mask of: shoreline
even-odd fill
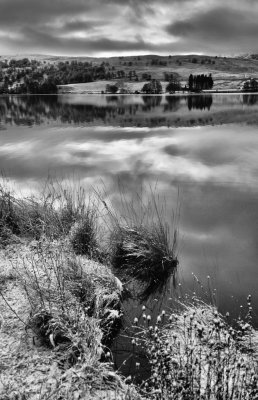
[[[63,195],[59,210],[35,198],[16,201],[15,197],[2,189],[0,200],[6,217],[0,220],[0,237],[3,248],[0,252],[0,308],[1,316],[0,323],[2,338],[0,353],[3,361],[2,378],[9,385],[0,384],[0,394],[10,395],[16,392],[32,400],[40,393],[43,399],[58,398],[51,395],[75,395],[79,389],[85,398],[99,399],[139,400],[143,399],[158,400],[156,393],[172,395],[189,390],[193,399],[200,399],[199,394],[211,389],[215,396],[220,393],[216,383],[219,379],[224,392],[246,389],[256,396],[257,376],[253,372],[257,366],[257,333],[252,326],[252,316],[251,295],[247,297],[248,315],[239,321],[239,330],[233,329],[226,317],[219,314],[216,307],[185,296],[178,298],[179,307],[163,310],[155,319],[148,307],[142,306],[142,312],[129,323],[135,334],[128,336],[131,344],[130,357],[138,370],[140,366],[134,357],[136,346],[145,350],[151,365],[151,376],[138,385],[115,370],[111,346],[114,335],[119,335],[123,309],[122,284],[117,277],[121,272],[121,277],[135,279],[153,288],[150,278],[151,273],[161,278],[161,269],[171,275],[177,268],[176,241],[174,236],[172,252],[166,254],[166,265],[164,261],[163,246],[156,250],[161,238],[144,226],[119,225],[119,219],[113,220],[115,228],[106,249],[98,245],[96,233],[96,210],[100,211],[101,203],[108,215],[114,218],[107,203],[100,199],[97,209],[86,207],[86,198],[82,197],[79,204],[73,203],[64,186],[53,194],[50,203]],[[221,357],[227,359],[220,372]],[[233,378],[237,372],[241,378],[240,383]],[[244,361],[239,365],[238,360],[242,357]],[[138,254],[146,254],[144,260]],[[131,248],[138,250],[132,255]],[[247,377],[246,364],[250,370]]]
[[[136,93],[130,92],[132,93],[118,93],[114,94],[108,93],[102,93],[98,91],[94,92],[88,92],[84,91],[80,92],[75,92],[71,91],[67,92],[49,93],[50,94],[43,93],[31,94],[27,93],[21,94],[8,93],[0,94],[0,98],[3,97],[22,97],[26,96],[30,97],[41,96],[56,96],[54,97],[69,95],[74,95],[78,96],[85,95],[97,95],[107,97],[107,96],[114,97],[138,96],[153,96],[157,97],[162,96],[169,96],[173,97],[184,96],[194,96],[212,94],[212,95],[221,94],[228,94],[251,95],[258,95],[258,92],[245,92],[237,90],[217,90],[213,91],[205,91],[197,93],[195,92],[183,92],[185,93],[180,92],[172,93],[164,92],[157,94]]]

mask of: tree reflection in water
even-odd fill
[[[196,95],[192,96],[188,96],[188,108],[191,112],[192,109],[204,110],[206,109],[210,110],[211,106],[212,106],[213,100],[212,95]]]

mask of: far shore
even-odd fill
[[[58,94],[74,94],[78,95],[87,94],[92,94],[113,95],[124,95],[133,94],[146,95],[141,89],[146,82],[125,82],[125,84],[128,89],[128,93],[122,93],[118,91],[117,93],[110,93],[106,92],[106,85],[111,84],[109,85],[115,84],[115,81],[93,81],[95,82],[73,84],[61,85],[58,86]],[[239,81],[234,88],[228,86],[227,82],[220,82],[218,86],[213,89],[209,90],[204,90],[200,92],[191,92],[182,90],[173,92],[173,93],[166,92],[166,87],[169,82],[161,81],[162,87],[162,94],[169,95],[187,95],[210,94],[234,94],[254,94],[258,92],[246,92],[242,90]]]
[[[204,90],[200,92],[178,91],[171,93],[163,91],[162,93],[156,94],[147,94],[143,92],[134,93],[136,92],[120,93],[118,92],[114,94],[100,91],[75,90],[69,87],[72,85],[59,86],[58,95],[65,95],[69,94],[78,95],[90,95],[113,96],[119,96],[136,95],[158,96],[162,95],[171,96],[188,96],[208,94],[237,94],[254,95],[258,95],[258,92],[247,92],[239,90],[240,89],[224,90],[220,89],[216,90]],[[64,86],[68,86],[64,90]]]

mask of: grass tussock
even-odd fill
[[[130,227],[126,226],[121,226],[113,233],[112,240],[113,247],[112,258],[112,263],[114,267],[118,269],[120,268],[128,275],[144,281],[144,282],[155,281],[166,278],[178,266],[178,261],[175,255],[173,248],[170,248],[167,232],[163,228],[163,226],[154,226],[147,228],[140,226],[134,226]]]
[[[116,212],[112,206],[108,206],[106,202],[103,202],[108,214],[110,230],[110,254],[111,262],[115,269],[124,275],[138,279],[148,284],[152,284],[165,281],[176,269],[178,265],[177,252],[177,244],[178,232],[176,226],[178,222],[179,214],[179,210],[169,213],[164,199],[160,199],[156,191],[149,188],[149,190],[145,189],[141,193],[137,193],[133,199],[128,199],[124,188],[120,190],[120,212]]]
[[[68,287],[70,292],[74,294],[77,299],[87,308],[87,313],[100,321],[100,327],[103,333],[102,343],[105,347],[110,345],[115,335],[117,334],[121,327],[122,308],[121,303],[121,289],[118,287],[116,279],[110,269],[96,262],[86,263],[85,262],[82,257],[76,257],[78,258],[69,260],[66,272],[66,277],[68,280]]]
[[[15,208],[13,199],[11,194],[9,190],[4,187],[0,186],[0,247],[5,247],[10,244],[18,241],[17,235],[21,233],[19,225],[18,216]]]
[[[151,368],[151,377],[144,385],[143,391],[148,398],[156,400],[167,399],[179,400],[188,399],[195,400],[199,399],[212,400],[219,399],[223,400],[230,399],[239,400],[256,399],[258,395],[258,379],[257,350],[253,344],[254,332],[251,325],[251,313],[252,309],[249,305],[246,321],[242,319],[238,321],[238,329],[233,329],[227,322],[226,318],[219,314],[215,307],[197,301],[194,303],[181,305],[181,311],[169,313],[163,311],[158,317],[154,327],[145,322],[145,328],[140,327],[134,343],[146,346]]]
[[[98,242],[98,218],[96,208],[89,208],[85,214],[81,218],[81,219],[74,223],[71,228],[69,234],[69,240],[72,248],[76,255],[85,255],[93,259],[97,260],[101,260],[103,257],[103,253],[100,249]]]
[[[23,268],[16,268],[19,277],[31,306],[31,314],[28,326],[43,343],[54,348],[62,348],[62,355],[66,349],[68,364],[75,362],[78,357],[83,357],[89,348],[98,359],[104,351],[104,345],[109,344],[120,323],[122,313],[120,295],[115,278],[108,268],[91,260],[80,257],[76,258],[71,254],[49,245],[48,250],[42,252],[36,251],[29,259],[23,260]]]

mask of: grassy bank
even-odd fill
[[[122,378],[114,372],[107,346],[115,328],[121,317],[121,301],[115,278],[108,268],[86,258],[76,258],[61,245],[47,242],[33,243],[6,247],[1,253],[1,305],[1,383],[0,387],[1,399],[67,399],[92,398],[96,399],[137,398],[135,390],[127,385]]]
[[[115,266],[113,262],[115,247],[120,245],[120,238],[114,239],[118,229],[129,229],[129,220],[112,213],[111,208],[99,195],[91,196],[81,188],[65,187],[60,183],[49,182],[38,197],[19,198],[3,184],[0,189],[0,238],[1,248],[0,261],[3,265],[0,278],[1,288],[0,292],[2,320],[1,324],[3,339],[0,349],[3,361],[2,383],[0,390],[3,399],[73,399],[100,398],[135,399],[139,397],[134,386],[129,386],[124,378],[113,370],[113,359],[110,349],[113,339],[120,331],[123,313],[122,304],[122,284],[115,274],[126,280],[135,273],[131,270],[122,273],[127,261],[121,260]],[[132,262],[138,258],[139,254],[130,252],[130,243],[137,243],[139,252],[148,248],[148,235],[143,245],[140,237],[136,240],[129,236],[127,240],[129,247],[123,253]],[[144,222],[131,220],[135,231],[140,232]],[[147,268],[148,256],[143,254],[139,270]],[[145,227],[145,232],[150,234],[157,225],[153,219],[151,225]],[[163,258],[168,255],[161,249],[157,261],[161,266]],[[148,253],[154,250],[150,246]]]

